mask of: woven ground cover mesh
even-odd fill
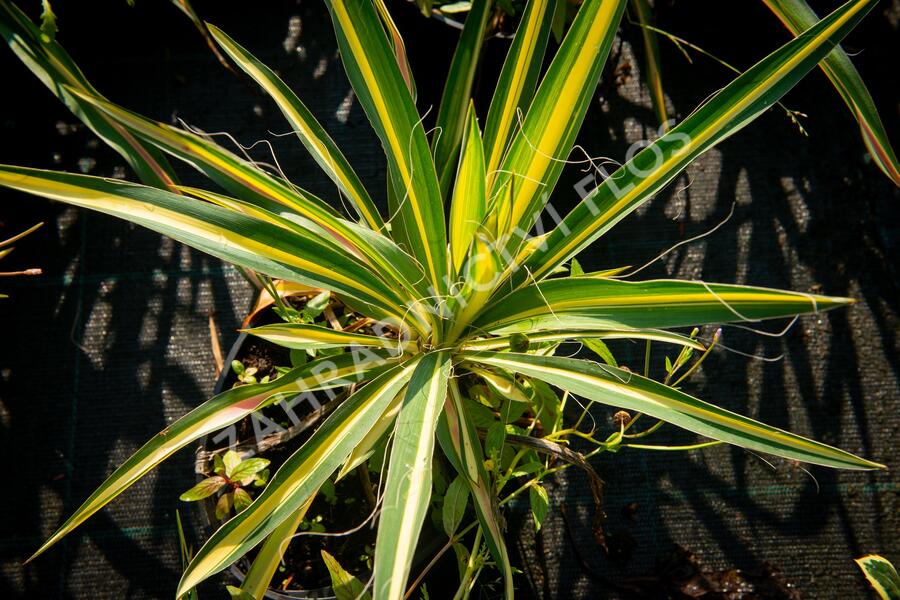
[[[3,233],[43,220],[47,224],[3,263],[10,268],[41,266],[42,278],[0,281],[12,298],[0,304],[5,323],[0,350],[0,454],[7,465],[4,500],[0,504],[0,595],[5,598],[171,598],[180,572],[174,517],[179,494],[193,482],[191,452],[180,452],[44,557],[27,566],[20,564],[117,464],[155,433],[209,396],[214,380],[208,316],[213,313],[224,346],[229,346],[252,293],[234,268],[123,222],[0,191]],[[709,153],[681,178],[584,255],[586,270],[643,264],[673,244],[703,233],[733,214],[715,234],[675,250],[641,276],[699,278],[853,296],[860,302],[845,310],[802,319],[781,339],[726,327],[723,342],[741,352],[783,359],[766,363],[725,352],[714,353],[686,389],[723,406],[897,467],[898,401],[898,194],[867,159],[855,125],[824,77],[815,73],[787,98],[787,106],[809,114],[804,138],[778,108]],[[529,522],[511,521],[510,536],[526,569],[521,597],[562,598],[621,597],[602,582],[655,573],[657,561],[680,544],[713,569],[757,569],[770,562],[807,598],[866,597],[852,557],[873,551],[900,561],[900,481],[894,472],[844,473],[766,461],[740,450],[716,447],[688,454],[621,452],[594,461],[605,484],[606,531],[617,556],[604,557],[591,534],[594,507],[585,476],[571,470],[550,483],[553,510],[538,538]],[[114,1],[102,7],[58,6],[62,41],[98,88],[116,102],[165,122],[180,118],[209,132],[226,131],[245,145],[268,138],[288,177],[324,197],[335,192],[290,135],[279,114],[253,87],[220,68],[180,13],[167,3],[139,3],[134,11]],[[196,8],[280,72],[319,116],[381,202],[384,157],[342,73],[325,7],[314,0],[268,3],[256,13],[197,1]],[[109,177],[123,168],[121,159],[99,146],[5,48],[0,48],[0,70],[3,74],[0,162],[88,171]],[[630,145],[656,130],[630,32],[616,46],[579,142],[592,154],[622,159]],[[661,25],[744,68],[787,38],[755,2],[741,7],[738,28],[719,28],[714,2],[662,4]],[[870,86],[896,144],[900,139],[896,74],[898,3],[883,2],[848,45]],[[436,22],[424,21],[398,1],[423,107],[437,100],[456,33]],[[701,59],[689,66],[671,46],[663,46],[667,91],[679,117],[731,78],[720,66]],[[575,166],[567,171],[554,203],[561,214],[578,199],[573,186],[585,175]],[[644,348],[621,344],[613,347],[624,364],[639,368]],[[659,443],[689,443],[694,437],[663,427]],[[485,51],[489,65],[502,59],[504,42],[494,40]],[[612,410],[593,410],[598,428],[610,428]],[[203,599],[225,596],[219,583],[203,589]],[[477,93],[487,98],[492,78],[483,79]],[[268,161],[266,148],[256,147],[252,156]],[[186,183],[201,183],[191,171],[183,170]],[[96,18],[109,23],[99,36]],[[821,13],[836,3],[820,1]]]

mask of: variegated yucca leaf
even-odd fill
[[[852,302],[848,299],[797,293],[756,287],[670,280],[631,282],[609,279],[581,278],[558,278],[543,281],[522,288],[502,298],[481,313],[473,326],[479,332],[505,333],[528,331],[605,328],[666,328],[725,322],[749,322],[828,310]]]
[[[849,453],[758,422],[692,397],[673,388],[625,370],[582,360],[559,357],[511,353],[485,353],[467,354],[464,360],[498,367],[535,378],[593,401],[628,410],[646,414],[704,436],[746,448],[800,461],[832,467],[850,469],[876,469],[884,466],[855,456]]]
[[[608,177],[596,188],[551,231],[544,240],[544,245],[532,254],[525,263],[527,268],[518,271],[514,280],[520,284],[530,278],[541,279],[571,258],[658,192],[700,155],[750,123],[788,91],[840,42],[843,37],[872,9],[877,0],[850,0],[811,28],[802,36],[786,44],[745,72],[658,140],[646,147]]]
[[[374,347],[394,350],[398,353],[412,353],[417,351],[417,345],[411,342],[385,337],[337,330],[310,324],[281,323],[261,326],[245,330],[245,332],[283,347],[294,349],[322,349],[358,346]]]
[[[425,133],[403,40],[383,0],[327,0],[345,71],[385,151],[389,213],[384,216],[330,135],[284,81],[220,29],[208,28],[225,53],[266,91],[337,190],[325,201],[217,143],[213,137],[149,120],[107,101],[91,87],[58,44],[44,40],[23,14],[0,0],[0,31],[24,62],[73,110],[129,160],[147,184],[0,165],[0,185],[123,218],[239,266],[273,278],[245,323],[246,332],[274,344],[322,357],[264,384],[241,386],[214,397],[172,424],[118,468],[37,552],[43,552],[176,450],[293,393],[351,385],[325,420],[282,466],[252,504],[219,527],[186,568],[178,592],[184,593],[262,543],[242,593],[259,599],[319,487],[366,464],[377,448],[388,455],[381,481],[373,582],[375,600],[399,600],[405,596],[414,553],[431,501],[434,460],[447,460],[472,498],[475,557],[489,556],[503,576],[504,598],[512,599],[514,589],[500,506],[511,499],[495,452],[487,462],[481,438],[527,421],[544,426],[551,386],[602,403],[644,413],[717,440],[795,460],[851,469],[873,469],[882,465],[748,419],[621,368],[553,356],[561,343],[582,342],[614,366],[616,358],[601,340],[641,340],[655,342],[674,344],[684,367],[694,351],[705,353],[687,369],[696,370],[711,346],[667,328],[798,316],[848,304],[848,299],[744,286],[682,281],[622,281],[623,268],[585,274],[572,257],[671,181],[695,158],[754,119],[832,51],[875,1],[851,0],[803,34],[766,57],[602,183],[551,232],[528,240],[525,235],[548,200],[578,134],[617,30],[627,0],[586,0],[555,54],[544,61],[552,22],[562,1],[530,0],[497,81],[482,132],[472,92],[492,2],[476,0],[454,56],[431,145]],[[338,306],[345,306],[361,317],[349,326],[328,312],[315,324],[283,323],[254,326],[257,315],[288,298],[327,296]],[[225,192],[179,185],[169,174],[165,153],[194,167]],[[891,150],[873,123],[858,83],[845,73],[842,78],[883,153]],[[530,442],[548,444],[558,432],[529,427]],[[344,196],[357,214],[347,217],[336,208]],[[557,406],[551,425],[563,427],[564,411]],[[523,422],[503,414],[510,405],[521,411]],[[660,110],[664,105],[660,87],[653,94]],[[461,527],[446,548],[462,540]],[[640,12],[645,0],[631,0]]]
[[[330,238],[286,230],[232,211],[164,191],[119,180],[0,165],[0,184],[12,188],[123,218],[164,234],[219,258],[277,278],[294,280],[313,286],[338,291],[367,305],[381,318],[400,318],[407,312],[394,292],[354,256],[344,250]]]
[[[430,283],[439,295],[447,289],[446,232],[443,205],[435,167],[421,121],[374,7],[370,3],[357,0],[327,0],[334,24],[344,66],[355,92],[384,147],[387,156],[391,182],[399,206],[391,206],[393,235],[423,265]]]
[[[296,95],[275,73],[227,35],[215,26],[209,26],[210,33],[232,60],[257,82],[275,102],[293,128],[297,136],[326,174],[332,179],[342,192],[351,202],[361,218],[374,230],[379,231],[385,226],[376,206],[365,187],[335,143],[309,110]]]
[[[703,344],[686,336],[671,332],[649,329],[574,329],[563,331],[556,331],[529,333],[526,338],[529,343],[529,347],[558,343],[566,341],[576,341],[586,339],[638,339],[668,343],[687,347],[702,351],[706,349]],[[515,333],[511,335],[503,335],[472,340],[463,343],[460,350],[469,351],[503,350],[510,348],[515,336],[520,334]]]
[[[886,131],[870,94],[861,77],[845,51],[838,46],[820,62],[819,66],[829,78],[859,124],[863,140],[871,156],[877,165],[896,185],[900,186],[900,165],[891,145]],[[793,35],[799,36],[815,25],[819,19],[816,14],[804,0],[763,0],[764,4],[775,14]]]
[[[145,184],[170,190],[177,181],[175,174],[163,155],[153,147],[138,140],[106,115],[70,92],[72,88],[86,94],[102,98],[61,45],[46,35],[16,6],[6,0],[1,0],[0,5],[0,34],[20,59],[50,91],[56,95],[78,118],[106,143],[122,156]]]
[[[418,364],[410,380],[396,421],[387,474],[382,495],[382,514],[379,522],[375,553],[374,582],[375,598],[402,598],[406,590],[406,584],[417,542],[430,502],[432,487],[432,461],[437,423],[447,396],[447,386],[451,368],[451,354],[445,350],[424,355]]]
[[[432,145],[435,164],[442,193],[446,197],[455,170],[455,166],[467,122],[467,113],[474,115],[473,109],[469,111],[472,94],[472,88],[479,60],[486,27],[493,3],[492,0],[474,0],[467,16],[463,31],[452,60],[439,107],[436,128]]]
[[[306,392],[344,386],[371,378],[398,362],[388,354],[383,353],[364,356],[350,354],[320,359],[294,369],[270,383],[242,386],[221,393],[176,421],[154,437],[114,471],[107,479],[40,548],[29,560],[33,560],[125,490],[157,465],[180,449],[208,435],[237,422],[268,404]]]
[[[223,570],[257,544],[299,509],[321,485],[346,459],[394,398],[407,383],[420,362],[420,358],[416,357],[387,371],[372,380],[342,403],[319,427],[311,437],[279,468],[263,491],[250,506],[220,527],[198,552],[185,572],[179,585],[178,595],[194,587],[208,577]]]

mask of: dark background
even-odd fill
[[[43,277],[0,281],[12,298],[0,304],[6,325],[0,357],[0,455],[6,467],[0,517],[0,595],[5,598],[171,598],[180,573],[174,515],[180,493],[192,484],[192,455],[181,451],[32,565],[20,564],[122,460],[161,428],[209,396],[214,380],[208,321],[212,313],[227,348],[252,294],[235,269],[127,223],[0,190],[2,237],[41,220],[47,224],[3,262],[4,271],[40,265]],[[695,163],[684,176],[586,252],[582,262],[590,269],[643,264],[674,243],[711,229],[735,206],[734,216],[714,235],[675,251],[640,275],[748,283],[855,297],[860,302],[847,309],[803,319],[780,339],[725,328],[725,344],[742,352],[784,358],[770,363],[718,351],[688,386],[689,391],[734,410],[841,447],[894,467],[900,462],[898,403],[898,193],[867,157],[855,123],[826,78],[817,70],[785,98],[786,106],[807,113],[805,138],[777,107]],[[618,579],[654,572],[655,562],[680,544],[711,567],[754,569],[771,562],[808,598],[866,597],[866,588],[851,559],[872,551],[900,561],[898,482],[895,472],[847,473],[764,460],[738,449],[718,447],[686,454],[625,451],[594,461],[606,484],[606,531],[633,549],[617,561],[603,557],[590,535],[592,508],[584,476],[570,472],[551,484],[553,512],[537,542],[527,526],[510,533],[532,567],[533,595],[551,598],[603,596],[597,576]],[[243,80],[220,67],[188,21],[169,2],[139,2],[135,9],[113,0],[93,3],[53,3],[60,18],[60,40],[100,91],[119,104],[165,122],[180,118],[209,132],[226,131],[245,145],[267,138],[289,178],[321,196],[334,197],[333,189],[293,136],[274,137],[289,130],[274,106]],[[196,8],[283,75],[320,118],[374,194],[382,199],[384,156],[343,74],[324,4],[311,0],[233,5],[197,1]],[[125,163],[75,124],[77,120],[5,49],[1,49],[0,162],[114,175]],[[592,154],[621,159],[631,144],[650,135],[657,128],[641,78],[639,31],[627,26],[614,49],[579,142]],[[789,38],[759,2],[660,2],[660,26],[745,69]],[[845,45],[867,82],[895,145],[900,139],[897,74],[899,4],[882,1]],[[424,18],[398,0],[394,6],[409,49],[423,110],[437,101],[458,32]],[[698,55],[689,65],[672,45],[661,41],[666,91],[677,116],[682,117],[732,77],[723,67]],[[478,99],[488,99],[507,42],[491,40],[478,87]],[[571,168],[552,201],[561,213],[578,199],[571,185],[583,175]],[[624,363],[637,367],[642,348],[614,347]],[[663,428],[658,443],[684,443],[693,437]],[[301,19],[300,37],[285,50],[289,18]],[[610,427],[606,410],[594,413],[600,427]],[[211,586],[200,597],[223,597],[221,587]],[[186,183],[202,182],[191,170],[182,169]],[[838,4],[813,2],[820,15]],[[622,508],[633,502],[634,519],[624,517]],[[253,156],[265,161],[265,147],[256,147]],[[38,2],[24,5],[36,18]]]

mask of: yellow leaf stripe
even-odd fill
[[[495,366],[536,378],[592,400],[627,410],[640,412],[708,437],[750,449],[830,467],[865,470],[883,468],[880,464],[857,457],[849,453],[758,422],[692,397],[673,389],[625,370],[580,360],[558,357],[508,353],[482,353],[463,356],[464,360]]]
[[[349,50],[342,56],[345,64],[352,60],[353,66],[360,74],[366,93],[376,112],[375,119],[380,125],[389,160],[400,180],[396,182],[397,191],[403,199],[404,210],[411,215],[416,228],[413,252],[420,258],[433,285],[440,291],[445,289],[447,284],[444,278],[446,260],[439,250],[444,247],[446,238],[442,207],[434,166],[429,154],[417,163],[421,168],[430,166],[430,172],[412,173],[411,152],[415,152],[420,137],[427,150],[421,123],[397,122],[406,119],[406,115],[401,115],[402,110],[395,110],[390,107],[397,103],[406,104],[405,99],[386,97],[384,88],[385,74],[375,71],[368,55],[370,49],[360,36],[360,28],[373,25],[368,22],[357,22],[350,13],[347,0],[329,0],[329,5],[338,29]],[[424,213],[426,206],[436,207],[434,211],[440,217],[439,222],[430,222]],[[354,7],[355,11],[375,11],[369,4]],[[380,24],[376,23],[380,35],[384,34]],[[404,127],[402,135],[397,126]]]
[[[697,156],[749,123],[788,90],[792,84],[814,66],[814,57],[821,56],[873,7],[876,0],[851,0],[818,23],[813,29],[779,49],[735,80],[673,130],[640,152],[630,161],[616,171],[579,204],[547,238],[547,250],[534,253],[526,262],[530,276],[540,280],[606,231],[672,179]],[[525,281],[525,275],[519,275],[519,283]]]
[[[366,377],[370,377],[397,362],[386,355],[374,355],[367,357],[348,354],[341,357],[331,357],[312,362],[293,370],[271,383],[243,386],[229,390],[213,398],[182,417],[151,439],[111,474],[107,479],[39,549],[29,560],[33,559],[45,551],[172,454],[194,441],[239,421],[257,410],[282,398],[300,393],[347,385]]]
[[[406,384],[419,362],[418,356],[377,377],[342,403],[323,423],[303,446],[283,464],[263,491],[249,507],[219,528],[198,552],[183,574],[176,596],[180,596],[210,576],[226,568],[235,560],[254,546],[305,503],[313,492],[343,463],[375,422],[379,419],[395,396]]]
[[[551,8],[557,0],[532,0],[528,4],[523,18],[516,31],[512,46],[503,67],[496,91],[490,107],[485,127],[485,148],[488,188],[490,188],[508,144],[512,132],[517,122],[518,109],[527,110],[536,75],[541,63],[549,32]]]
[[[261,86],[275,102],[293,128],[298,137],[310,152],[315,160],[348,198],[367,224],[375,231],[381,230],[384,224],[371,198],[360,180],[334,142],[307,108],[293,92],[274,72],[259,61],[245,49],[215,26],[210,25],[209,30],[212,36],[231,58]]]
[[[447,195],[460,151],[460,143],[466,128],[466,111],[471,102],[473,84],[479,65],[482,45],[488,21],[491,14],[492,0],[473,0],[465,20],[464,27],[453,56],[440,102],[435,134],[432,138],[433,159],[443,196]]]
[[[376,598],[390,600],[402,600],[419,535],[430,503],[432,483],[432,460],[437,422],[447,396],[447,387],[451,364],[450,353],[445,351],[428,354],[423,357],[412,376],[395,425],[389,465],[384,491],[374,559],[374,589]]]
[[[340,331],[321,326],[304,324],[279,323],[243,330],[247,333],[284,347],[296,349],[320,349],[353,346],[362,346],[382,348],[408,354],[416,352],[418,348],[415,342],[401,340],[356,333]]]

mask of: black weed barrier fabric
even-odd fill
[[[11,299],[0,301],[3,325],[0,365],[0,437],[4,490],[0,511],[0,595],[4,598],[171,598],[181,572],[174,513],[192,514],[176,497],[193,483],[191,452],[180,452],[38,561],[21,564],[118,464],[155,433],[209,396],[214,380],[209,321],[211,314],[225,346],[232,342],[252,292],[234,268],[118,220],[0,191],[3,234],[43,220],[46,226],[19,246],[3,267],[42,267],[42,278],[0,280]],[[898,232],[900,196],[867,158],[855,124],[824,76],[815,72],[784,100],[789,108],[807,113],[805,138],[778,107],[698,161],[688,172],[584,255],[585,270],[644,264],[666,248],[709,230],[733,214],[715,234],[677,249],[640,275],[755,284],[857,298],[851,308],[802,319],[782,337],[768,337],[725,327],[724,345],[767,361],[722,351],[712,355],[686,390],[742,413],[900,468],[898,400]],[[521,506],[508,525],[521,568],[521,598],[578,598],[681,597],[685,578],[713,587],[734,568],[765,580],[774,569],[804,598],[863,597],[867,592],[851,559],[871,551],[900,561],[900,480],[894,472],[845,473],[772,461],[738,449],[716,447],[689,453],[620,451],[593,461],[605,484],[602,550],[588,480],[574,469],[550,482],[552,513],[537,536]],[[276,111],[254,87],[220,67],[186,19],[168,2],[140,2],[131,10],[123,0],[100,5],[56,2],[61,40],[98,88],[115,102],[165,122],[183,121],[211,133],[227,132],[245,146],[268,139],[287,177],[325,198],[337,196]],[[196,2],[196,9],[279,71],[328,128],[379,202],[383,202],[384,156],[343,74],[326,10],[318,1],[308,0],[226,8],[214,2]],[[124,173],[124,161],[98,144],[5,48],[1,48],[0,162],[112,175]],[[640,39],[632,27],[617,42],[579,141],[590,155],[622,160],[629,147],[657,130],[642,81]],[[743,3],[724,14],[720,3],[660,3],[662,26],[744,69],[788,38],[760,3]],[[846,44],[872,91],[895,144],[899,142],[896,78],[898,10],[883,2]],[[395,6],[408,43],[423,110],[437,101],[457,33],[398,1]],[[731,78],[726,69],[700,56],[689,66],[672,46],[662,41],[666,89],[680,118]],[[573,164],[560,183],[553,205],[562,214],[578,199],[575,187],[585,175]],[[614,346],[625,365],[640,368],[644,346]],[[508,42],[488,42],[485,63],[497,67]],[[689,443],[694,437],[663,427],[656,443]],[[592,410],[596,427],[611,429],[611,409]],[[220,580],[201,589],[203,599],[225,597]],[[495,76],[481,77],[477,96],[488,99]],[[265,144],[250,150],[255,159],[272,162]],[[194,171],[181,169],[185,183],[201,183]],[[760,597],[778,597],[779,590],[761,585]],[[836,3],[819,2],[820,14]]]

